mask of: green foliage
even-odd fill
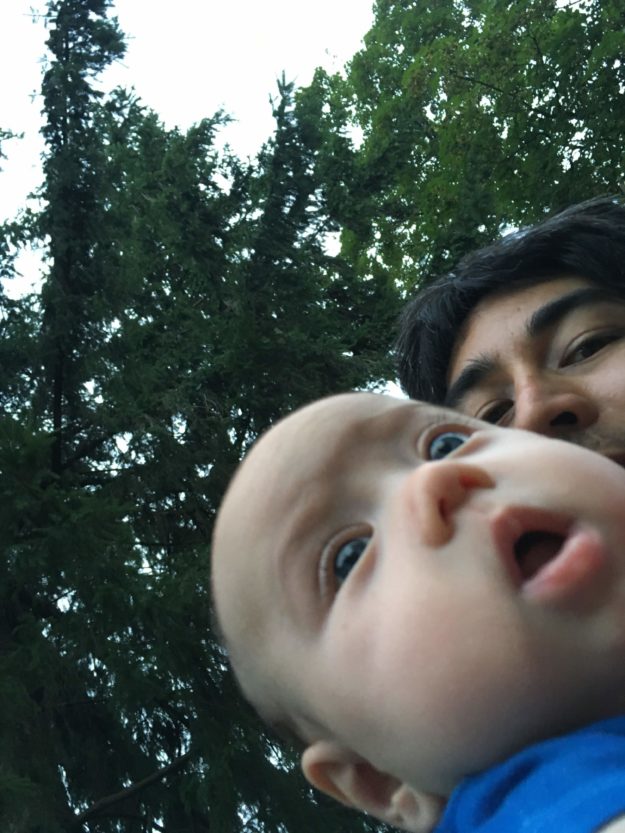
[[[601,192],[621,191],[624,161],[619,131],[623,115],[623,11],[619,2],[530,2],[377,0],[373,27],[343,77],[318,71],[311,86],[296,91],[282,79],[274,104],[275,132],[255,161],[245,163],[217,147],[216,136],[227,119],[221,112],[185,131],[169,130],[134,97],[120,90],[103,97],[96,84],[100,71],[124,54],[124,41],[106,0],[55,0],[49,3],[50,59],[43,79],[45,156],[41,212],[23,214],[0,229],[0,278],[11,278],[18,248],[36,244],[47,253],[42,295],[12,300],[0,293],[0,548],[0,741],[0,819],[5,829],[29,833],[177,831],[355,831],[376,827],[312,795],[297,772],[295,757],[277,748],[240,697],[212,635],[208,605],[208,554],[213,515],[237,461],[265,426],[306,400],[343,389],[373,385],[390,376],[389,349],[401,294],[512,224],[532,221],[549,210]]]
[[[625,163],[619,133],[625,106],[623,52],[625,15],[622,4],[597,2],[562,3],[551,0],[532,0],[526,3],[502,3],[497,0],[446,0],[428,5],[405,0],[377,0],[374,25],[365,38],[365,47],[351,60],[346,78],[317,79],[331,107],[339,99],[349,118],[328,126],[327,146],[330,154],[342,140],[342,199],[336,213],[343,230],[343,252],[362,274],[387,270],[409,291],[425,277],[452,265],[463,253],[493,238],[506,226],[536,221],[544,212],[602,193],[622,190]],[[362,144],[349,148],[349,128],[362,134]]]
[[[49,5],[51,59],[43,81],[46,150],[41,212],[7,225],[0,257],[8,277],[16,247],[37,244],[46,251],[46,274],[40,297],[0,298],[0,522],[2,526],[0,630],[0,818],[3,828],[28,833],[142,831],[338,831],[374,829],[371,824],[313,797],[295,768],[295,759],[275,746],[241,698],[211,635],[207,583],[211,524],[224,487],[242,453],[270,421],[298,404],[331,391],[375,383],[389,374],[388,346],[398,302],[393,286],[380,279],[361,281],[344,259],[326,253],[323,236],[333,231],[320,169],[322,99],[314,90],[295,95],[283,81],[275,104],[276,131],[256,162],[244,164],[215,147],[215,136],[226,118],[219,113],[186,131],[168,130],[132,96],[120,91],[103,97],[94,85],[99,72],[124,53],[123,38],[105,0],[56,0]]]

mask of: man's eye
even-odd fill
[[[513,407],[513,402],[510,400],[502,400],[496,403],[492,403],[476,414],[476,418],[494,425],[500,424],[509,413]]]
[[[465,443],[470,435],[455,431],[447,431],[439,434],[430,442],[428,452],[428,459],[432,461],[441,460]]]
[[[369,535],[348,540],[338,548],[334,556],[333,567],[334,577],[339,585],[345,580],[368,546],[371,539]]]
[[[561,365],[564,367],[576,364],[585,360],[599,352],[605,347],[622,337],[622,332],[609,331],[609,332],[596,333],[578,343],[564,355]]]

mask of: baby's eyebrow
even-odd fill
[[[313,484],[309,481],[300,492],[290,511],[291,516],[287,523],[276,554],[278,582],[293,624],[299,624],[307,630],[316,630],[319,626],[322,614],[318,591],[318,573],[323,535],[318,533],[323,529],[323,519],[328,517],[333,503],[325,492],[313,488]]]

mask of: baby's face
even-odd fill
[[[369,394],[349,394],[315,403],[281,422],[253,448],[223,505],[215,537],[213,580],[220,617],[247,694],[270,716],[276,700],[288,703],[303,734],[311,736],[327,734],[386,772],[423,789],[446,795],[463,775],[479,770],[533,740],[612,713],[624,707],[625,684],[625,471],[613,462],[578,447],[524,432],[493,428],[441,408]]]

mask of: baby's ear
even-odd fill
[[[365,812],[388,824],[393,825],[411,833],[430,833],[439,821],[445,802],[443,798],[416,790],[396,778],[378,770],[365,760],[349,750],[332,741],[316,741],[305,750],[301,760],[302,769],[307,780],[313,786],[342,803]]]

